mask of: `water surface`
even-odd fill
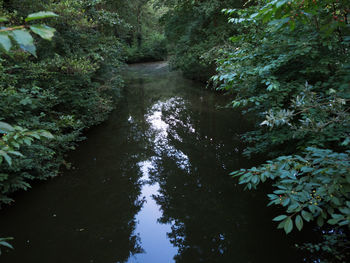
[[[169,71],[165,62],[131,65],[125,74],[126,84],[122,100],[107,122],[89,131],[87,138],[69,158],[73,169],[48,182],[37,184],[31,191],[17,195],[15,205],[1,211],[0,232],[3,236],[14,236],[15,251],[5,251],[0,261],[6,263],[150,263],[194,263],[199,262],[216,263],[261,263],[300,262],[291,237],[276,229],[271,219],[277,213],[266,207],[267,199],[263,192],[245,192],[228,174],[233,170],[254,165],[256,161],[243,158],[241,154],[244,148],[239,135],[251,127],[247,119],[238,113],[228,109],[220,109],[228,102],[226,97],[204,89],[202,85],[185,79],[178,73]]]

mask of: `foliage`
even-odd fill
[[[0,186],[1,198],[0,203],[9,203],[13,201],[11,197],[12,193],[18,190],[27,190],[33,180],[43,180],[57,175],[61,166],[64,162],[64,153],[74,148],[76,142],[83,139],[82,133],[86,129],[104,120],[113,108],[113,104],[119,93],[122,81],[117,71],[122,61],[120,40],[114,36],[114,32],[105,20],[99,20],[95,13],[110,12],[101,7],[97,9],[89,6],[96,1],[66,1],[54,2],[26,0],[6,2],[0,9],[7,18],[2,20],[8,27],[1,29],[11,40],[12,49],[8,46],[0,56],[0,121],[13,124],[13,129],[1,138],[3,157],[8,162],[3,162],[0,168],[1,179]],[[115,23],[122,24],[123,20],[116,15],[108,18],[110,23],[114,18]],[[37,25],[37,20],[50,17],[56,17],[45,21],[46,25]],[[19,34],[22,38],[16,38],[14,34],[17,30]],[[51,10],[51,12],[35,12],[38,10]],[[35,58],[22,50],[31,52]],[[53,134],[53,138],[46,140]],[[26,17],[23,22],[22,17]]]
[[[258,1],[244,9],[227,9],[223,11],[230,16],[229,20],[239,33],[231,37],[231,47],[227,49],[223,57],[218,60],[218,74],[212,78],[218,89],[229,93],[233,96],[232,107],[242,107],[244,112],[255,112],[257,116],[257,129],[244,135],[244,139],[251,145],[245,151],[245,155],[264,154],[273,160],[259,167],[233,172],[247,188],[254,188],[260,183],[269,179],[273,181],[274,193],[269,195],[270,204],[281,206],[286,212],[274,219],[288,234],[294,227],[301,230],[305,221],[315,220],[319,226],[331,227],[335,229],[349,228],[350,211],[349,178],[349,128],[350,124],[349,105],[350,58],[349,53],[350,38],[349,13],[347,1],[313,0],[295,1],[274,0],[276,1]]]
[[[287,234],[292,231],[294,224],[299,231],[303,228],[304,221],[317,220],[317,224],[321,227],[326,222],[332,225],[345,226],[350,226],[350,150],[345,153],[336,153],[329,150],[323,150],[311,147],[306,149],[306,154],[304,157],[297,155],[280,157],[263,165],[258,168],[244,169],[232,173],[232,175],[240,177],[240,184],[246,184],[247,189],[256,188],[260,182],[264,182],[269,179],[274,181],[273,185],[275,189],[272,194],[268,195],[270,201],[269,205],[281,205],[286,211],[287,215],[281,215],[274,218],[274,221],[281,221],[277,228],[283,228]]]
[[[49,132],[44,130],[30,131],[27,129],[17,126],[12,126],[7,123],[0,121],[0,132],[2,136],[0,139],[0,165],[5,160],[8,166],[12,167],[12,157],[10,156],[24,157],[19,151],[23,144],[30,146],[34,139],[53,138],[52,134]],[[2,33],[0,43],[3,48],[3,51],[8,52],[12,47],[12,39],[22,50],[27,51],[35,55],[36,55],[35,51],[36,49],[31,35],[26,28],[26,26],[15,26],[1,29]],[[1,182],[0,201],[4,203],[8,203],[13,200],[5,195],[19,189],[23,189],[25,190],[30,187],[28,183],[26,183],[24,178],[15,178],[11,177],[6,173],[1,173],[0,180]],[[42,25],[29,26],[31,31],[37,34],[44,39],[51,40],[55,29]],[[40,12],[38,13],[30,14],[24,21],[29,21],[58,16],[51,12]],[[3,22],[8,21],[4,16],[0,20]]]
[[[218,0],[192,1],[182,0],[178,1],[170,0],[159,0],[158,3],[167,6],[170,10],[161,18],[165,28],[165,35],[169,44],[169,51],[172,55],[171,62],[174,68],[181,69],[186,77],[200,80],[206,82],[215,72],[215,60],[220,54],[225,45],[229,36],[235,32],[234,28],[227,26],[226,20],[225,16],[221,13],[221,9],[231,6],[239,8],[244,4],[239,0]]]
[[[126,47],[126,52],[127,62],[130,63],[144,62],[157,61],[161,61],[166,59],[167,53],[167,47],[165,39],[163,35],[159,34],[153,34],[150,39],[146,39],[146,40],[142,42],[141,46],[134,45],[130,47]]]
[[[0,122],[0,131],[3,135],[0,139],[0,165],[2,164],[4,159],[6,162],[9,168],[13,165],[12,157],[25,157],[20,151],[21,147],[25,145],[30,147],[35,139],[53,139],[52,134],[44,130],[28,131],[30,130],[17,126],[12,126],[4,122]],[[0,175],[0,201],[3,203],[9,203],[13,201],[12,199],[7,196],[9,194],[15,191],[20,190],[27,190],[30,186],[25,180],[30,178],[25,176],[21,177],[16,175],[12,176],[6,173],[6,166],[2,168],[2,172]]]
[[[348,240],[345,233],[339,231],[334,233],[335,230],[325,231],[323,237],[322,242],[318,243],[319,244],[309,243],[304,244],[301,246],[297,245],[297,247],[303,250],[306,250],[314,254],[313,259],[312,257],[313,262],[317,262],[324,263],[328,261],[323,259],[328,259],[332,262],[333,258],[334,259],[340,262],[346,262],[350,255],[350,252],[348,248]]]
[[[24,157],[19,151],[21,145],[25,144],[29,146],[31,145],[34,139],[53,138],[52,134],[44,130],[30,131],[18,126],[13,127],[7,123],[0,121],[0,131],[1,135],[0,142],[0,166],[5,158],[8,166],[12,166],[12,156]],[[11,27],[0,30],[0,47],[6,52],[10,51],[13,41],[23,50],[36,55],[35,51],[36,49],[31,35],[26,28],[26,26],[20,26],[16,27]],[[5,195],[19,189],[26,189],[31,186],[25,182],[25,177],[14,178],[9,176],[7,173],[0,173],[0,202],[7,203],[13,200]],[[42,25],[34,25],[29,27],[31,31],[37,34],[44,39],[51,40],[55,31],[55,29]],[[56,16],[58,16],[51,12],[40,12],[27,16],[26,21],[36,20]],[[13,247],[7,241],[13,238],[0,238],[0,246],[7,247],[13,249]],[[8,19],[4,17],[0,17],[0,22],[4,22]]]
[[[30,33],[30,32],[34,33],[38,35],[42,38],[47,40],[51,40],[54,35],[55,29],[47,26],[43,24],[36,24],[32,25],[13,26],[5,28],[0,29],[0,48],[7,52],[12,48],[14,44],[18,46],[22,49],[31,53],[32,55],[36,56],[36,48],[34,44],[34,40]],[[28,15],[24,22],[40,20],[45,18],[56,17],[57,15],[52,12],[39,12]],[[8,21],[6,17],[0,17],[0,22],[4,22]]]
[[[326,27],[328,22],[340,26],[343,22],[333,21],[332,14],[327,8],[327,3],[320,2],[316,5],[312,2],[304,1],[305,11],[298,4],[295,8],[286,2],[277,6],[268,4],[260,11],[260,7],[252,7],[242,11],[225,11],[240,16],[240,18],[232,18],[231,22],[241,24],[241,34],[231,38],[233,49],[227,53],[225,58],[219,61],[219,74],[213,78],[213,82],[224,82],[218,89],[229,91],[236,94],[236,98],[232,103],[234,107],[249,107],[249,111],[257,111],[267,116],[267,120],[261,123],[270,127],[270,131],[262,130],[252,133],[247,140],[255,143],[255,147],[249,148],[246,153],[270,152],[270,156],[274,157],[284,152],[278,149],[279,145],[286,145],[287,141],[292,140],[296,141],[296,147],[286,146],[290,152],[310,146],[326,147],[330,142],[338,141],[342,143],[347,137],[346,127],[347,119],[347,102],[349,95],[347,90],[349,77],[348,71],[349,57],[345,51],[349,44],[345,39],[348,32],[348,27],[342,26],[331,32],[324,32],[319,29]],[[309,13],[300,19],[291,16],[291,12],[296,13],[295,9],[302,13]],[[343,5],[340,3],[335,6],[337,12],[342,11]],[[319,9],[325,12],[330,12],[327,17],[322,13],[318,13]],[[345,125],[337,125],[343,121]]]
[[[0,155],[0,165],[3,161],[4,158],[8,164],[8,165],[12,166],[12,159],[10,155],[20,156],[20,157],[24,156],[18,151],[20,149],[21,145],[25,144],[29,146],[31,145],[34,139],[39,139],[46,138],[53,139],[53,136],[48,132],[44,130],[30,131],[21,127],[17,126],[12,127],[12,126],[4,122],[0,122],[0,130],[3,134],[0,140],[0,148],[1,146]]]
[[[15,191],[28,189],[32,180],[44,180],[57,175],[61,166],[65,163],[64,158],[66,151],[74,149],[76,142],[82,140],[84,130],[103,121],[113,108],[123,82],[120,76],[119,69],[124,59],[122,48],[123,44],[128,42],[130,33],[135,31],[133,27],[137,20],[132,9],[125,8],[125,1],[96,0],[82,1],[69,0],[65,1],[50,1],[15,0],[11,1],[0,1],[0,23],[5,26],[0,28],[0,62],[0,170],[0,205],[13,202],[12,195]],[[12,248],[3,237],[0,241],[0,245]],[[42,19],[47,19],[44,24],[38,24]],[[45,11],[37,12],[37,10],[52,10],[49,12]]]
[[[162,7],[156,9],[154,0],[145,0],[136,2],[136,9],[137,17],[136,21],[131,21],[132,29],[136,32],[133,34],[130,33],[131,37],[124,47],[126,54],[126,61],[129,63],[160,61],[167,59],[167,45],[163,31],[163,27],[159,25],[159,21],[166,9]]]

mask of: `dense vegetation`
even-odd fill
[[[323,233],[319,244],[307,244],[302,247],[317,252],[314,260],[325,260],[330,257],[332,262],[345,262],[349,255],[348,238],[350,223],[350,187],[349,90],[350,72],[349,47],[350,43],[349,2],[345,0],[305,0],[289,1],[285,0],[239,1],[179,1],[165,0],[160,2],[164,3],[171,9],[163,18],[167,40],[172,43],[172,61],[174,66],[183,70],[186,76],[206,80],[213,71],[216,59],[217,72],[210,82],[219,90],[231,94],[233,98],[231,107],[242,108],[243,113],[255,113],[257,121],[256,130],[245,134],[242,138],[249,144],[244,153],[252,158],[258,155],[266,156],[271,160],[264,165],[246,170],[236,171],[231,174],[240,178],[240,183],[251,189],[268,180],[273,182],[274,192],[268,195],[271,204],[281,207],[281,214],[274,219],[287,234],[294,229],[301,230],[306,222],[316,221],[317,233]],[[223,19],[224,14],[229,18],[229,24]]]
[[[184,0],[132,1],[92,0],[84,1],[16,0],[0,2],[0,46],[3,51],[0,60],[0,131],[3,135],[0,141],[0,204],[12,202],[11,194],[17,190],[30,188],[29,182],[35,179],[46,179],[57,175],[61,166],[68,165],[64,160],[64,153],[74,148],[76,142],[82,139],[84,130],[104,120],[113,107],[123,83],[119,73],[123,61],[132,62],[152,61],[165,59],[169,51],[172,66],[190,78],[206,81],[212,76],[210,83],[233,98],[231,106],[256,115],[256,130],[242,136],[248,145],[244,154],[253,158],[257,155],[267,156],[267,164],[231,173],[251,190],[266,181],[272,181],[273,193],[269,194],[270,205],[277,205],[282,213],[273,219],[288,234],[294,229],[302,230],[306,223],[315,222],[317,233],[322,233],[319,244],[307,244],[302,247],[316,252],[315,261],[345,262],[349,254],[350,202],[350,106],[350,64],[349,49],[350,43],[349,0],[262,0],[252,1],[228,0],[212,0],[192,1]],[[26,16],[41,10],[54,12],[40,19],[40,25]]]
[[[151,13],[156,13],[148,1],[141,0],[125,5],[124,1],[35,1],[27,0],[25,1],[0,1],[0,8],[2,28],[0,32],[0,45],[2,52],[0,59],[0,118],[1,124],[0,131],[4,135],[0,142],[2,149],[0,159],[1,163],[0,178],[0,204],[12,202],[11,193],[30,187],[29,182],[34,179],[44,179],[56,176],[62,164],[68,166],[64,159],[64,153],[74,148],[76,142],[83,139],[82,132],[86,129],[103,121],[114,106],[119,95],[122,82],[119,72],[123,61],[146,61],[163,59],[166,55],[166,47],[162,43],[162,34]],[[36,12],[47,9],[51,12]],[[7,162],[2,162],[4,157]]]
[[[349,130],[350,126],[349,103],[350,59],[349,55],[350,33],[348,1],[289,1],[280,0],[276,1],[257,1],[255,5],[241,10],[228,9],[224,12],[230,15],[230,21],[240,32],[231,38],[231,46],[219,61],[218,74],[212,79],[219,84],[218,89],[227,91],[235,95],[232,107],[243,107],[245,111],[252,111],[258,113],[257,130],[244,136],[251,146],[247,148],[245,154],[252,156],[261,152],[273,160],[262,166],[231,173],[240,177],[240,183],[245,184],[248,189],[255,188],[262,182],[273,180],[274,192],[268,195],[271,205],[281,206],[281,215],[273,219],[279,222],[278,228],[282,228],[288,233],[295,227],[301,231],[305,222],[316,221],[324,234],[324,241],[320,244],[306,246],[311,250],[319,251],[316,258],[330,254],[331,262],[345,262],[349,252],[346,235],[350,226],[350,165]]]
[[[130,63],[145,62],[167,60],[167,47],[166,40],[164,35],[162,26],[160,26],[159,21],[161,17],[166,11],[167,9],[163,7],[157,8],[155,6],[156,1],[149,1],[140,1],[140,3],[136,10],[136,16],[132,14],[129,16],[137,20],[128,22],[132,24],[136,24],[136,40],[132,42],[128,41],[128,45],[126,49],[127,62]],[[133,3],[129,2],[129,5],[133,5]]]
[[[150,13],[151,5],[147,1],[141,0],[125,5],[124,1],[101,1],[97,0],[85,1],[30,1],[18,1],[0,1],[0,119],[0,205],[13,203],[13,193],[19,190],[27,190],[33,180],[44,180],[57,175],[62,166],[70,167],[65,161],[65,152],[74,149],[76,143],[84,138],[83,134],[84,130],[105,120],[120,95],[120,90],[123,84],[119,71],[124,61],[147,61],[165,59],[166,51],[160,29],[156,25],[157,17],[153,18]],[[0,238],[0,246],[11,247],[7,238]],[[145,24],[147,15],[149,24]]]
[[[221,52],[222,48],[226,45],[230,36],[236,32],[236,29],[227,25],[227,17],[222,13],[222,9],[227,7],[238,8],[243,6],[244,1],[238,0],[209,0],[197,1],[175,0],[159,0],[159,4],[165,5],[170,10],[162,16],[162,22],[164,26],[165,35],[169,44],[169,52],[172,54],[171,61],[172,66],[177,69],[181,69],[186,77],[202,81],[207,81],[215,72],[215,61]]]
[[[121,59],[119,40],[107,32],[108,25],[97,22],[88,17],[95,15],[96,9],[75,1],[60,3],[49,3],[37,2],[34,6],[31,1],[12,1],[3,3],[2,16],[8,19],[2,23],[17,30],[9,30],[11,39],[17,40],[12,35],[17,34],[27,38],[25,42],[15,41],[14,47],[10,52],[6,47],[2,38],[2,45],[6,52],[1,56],[1,83],[0,102],[1,120],[13,125],[13,129],[3,137],[2,143],[18,149],[23,156],[14,157],[11,162],[1,163],[1,203],[9,203],[13,201],[9,195],[17,190],[30,188],[29,181],[35,179],[45,179],[57,175],[59,168],[64,162],[64,153],[68,150],[74,148],[74,142],[80,141],[83,130],[104,120],[108,113],[112,108],[112,94],[118,92],[122,82],[117,78],[112,81],[107,77],[107,63],[116,67]],[[21,20],[36,10],[50,10],[59,16],[48,19],[44,22],[57,30],[53,41],[49,42],[47,40],[35,37],[35,46],[26,29],[27,25],[37,21]],[[44,140],[32,141],[30,136],[35,137],[28,130],[46,130],[55,136],[50,140]],[[105,33],[97,29],[98,25],[104,28]],[[15,28],[23,24],[25,28]],[[114,59],[107,62],[107,58]]]

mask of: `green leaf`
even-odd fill
[[[34,138],[39,139],[40,139],[40,136],[38,134],[34,133],[30,133],[29,135]]]
[[[5,32],[1,32],[0,35],[0,47],[6,51],[8,52],[11,49],[12,45],[11,41],[8,35],[9,34]]]
[[[350,215],[350,209],[346,207],[344,208],[339,208],[339,209],[342,213],[346,215]]]
[[[258,176],[253,176],[251,180],[252,183],[254,184],[258,184],[259,180]]]
[[[276,7],[279,8],[283,5],[287,3],[289,1],[287,0],[281,0],[276,2]]]
[[[24,138],[25,145],[26,143],[29,147],[32,143],[32,139],[30,138]]]
[[[48,12],[42,11],[40,12],[35,13],[28,15],[28,16],[25,20],[26,22],[34,20],[43,19],[53,17],[57,17],[58,15],[52,12]]]
[[[51,133],[47,131],[44,131],[40,133],[40,136],[50,139],[53,139],[54,137]]]
[[[338,224],[337,223],[341,220],[334,218],[330,219],[327,221],[327,222],[332,225]]]
[[[12,164],[12,158],[5,152],[0,150],[0,153],[2,156],[11,167]]]
[[[344,220],[338,223],[340,227],[341,226],[349,225],[349,220]]]
[[[324,225],[324,220],[322,216],[320,216],[322,215],[318,216],[317,221],[318,226],[321,227]]]
[[[289,204],[287,211],[288,213],[297,212],[295,211],[300,211],[300,204],[298,203],[294,203],[290,205]]]
[[[277,229],[281,229],[284,228],[285,221],[282,221],[282,223],[281,221],[277,227]]]
[[[5,17],[0,17],[0,22],[5,22],[9,20]]]
[[[287,234],[288,234],[292,231],[293,227],[293,222],[289,216],[285,221],[284,228],[284,229],[286,233]]]
[[[21,49],[27,51],[33,55],[36,56],[36,47],[35,47],[33,39],[31,35],[27,30],[23,29],[24,30],[14,30],[12,33],[12,35],[15,41],[17,42]]]
[[[37,34],[42,38],[48,40],[52,40],[52,36],[53,37],[56,30],[53,28],[49,27],[45,25],[32,25],[34,26],[30,26],[30,28],[33,32]]]
[[[281,215],[276,217],[272,220],[275,221],[281,221],[285,219],[286,218],[288,217],[285,215]]]
[[[334,204],[338,206],[342,205],[341,204],[340,200],[336,197],[334,197],[331,199]]]
[[[19,102],[21,105],[28,105],[32,104],[32,100],[28,97],[27,97],[23,99]]]
[[[6,133],[14,131],[14,128],[10,125],[4,122],[1,122],[0,120],[0,133]]]
[[[8,174],[0,173],[0,182],[8,179],[9,175]],[[1,241],[1,237],[0,239]]]
[[[283,206],[287,206],[290,202],[291,201],[290,198],[286,198],[283,202],[282,206],[283,204]]]
[[[295,219],[295,224],[298,230],[299,230],[300,232],[303,227],[303,221],[300,215],[297,215]]]
[[[313,218],[311,213],[308,212],[303,210],[301,213],[301,214],[305,221],[310,222],[311,219],[312,221],[312,217]]]
[[[23,154],[19,153],[21,152],[15,151],[9,151],[8,153],[16,156],[23,157]]]
[[[0,241],[0,246],[4,246],[10,248],[10,249],[14,249],[12,245],[5,241]]]
[[[241,40],[242,38],[242,36],[234,36],[230,38],[230,41],[233,42],[237,42]]]

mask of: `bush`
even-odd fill
[[[57,175],[61,166],[64,162],[64,154],[68,151],[74,149],[76,142],[82,140],[84,130],[105,120],[111,110],[122,86],[122,80],[116,71],[121,64],[122,58],[120,40],[112,34],[100,29],[99,22],[92,19],[95,9],[88,9],[86,3],[73,1],[46,4],[46,1],[39,1],[40,10],[50,10],[57,13],[59,17],[45,21],[57,30],[51,43],[36,37],[30,49],[25,45],[15,46],[11,53],[2,53],[0,60],[0,120],[18,127],[27,131],[46,130],[54,136],[51,140],[44,139],[17,144],[21,155],[12,156],[11,163],[3,162],[0,167],[0,204],[12,202],[11,195],[15,191],[29,189],[31,180],[44,180]],[[18,17],[25,16],[22,4],[15,0],[8,11],[19,10],[18,12],[8,13],[9,21],[3,21],[8,26],[21,22]],[[23,51],[29,51],[33,54],[36,47],[37,58]],[[10,134],[6,134],[0,141],[4,142]],[[3,151],[6,144],[0,144]]]
[[[146,39],[141,45],[140,48],[136,43],[130,47],[126,46],[125,49],[126,55],[126,59],[127,63],[151,62],[156,61],[162,61],[167,59],[167,46],[166,41],[164,36],[160,34],[153,34],[151,38]]]
[[[304,221],[315,221],[319,227],[331,229],[333,234],[346,233],[350,227],[349,128],[350,123],[349,100],[350,31],[348,20],[347,1],[332,2],[328,1],[287,1],[258,1],[257,5],[241,10],[225,10],[231,15],[230,22],[239,27],[239,33],[231,38],[232,43],[224,58],[219,60],[218,74],[212,80],[218,84],[218,90],[228,91],[233,97],[232,106],[257,113],[256,131],[246,134],[245,139],[250,145],[244,153],[251,156],[257,153],[263,154],[274,159],[261,166],[232,173],[240,178],[240,182],[250,189],[269,179],[275,183],[273,193],[268,195],[271,204],[281,206],[285,212],[273,220],[279,222],[278,228],[283,228],[287,234],[294,229],[302,230]],[[343,258],[337,258],[334,262],[342,262]]]

